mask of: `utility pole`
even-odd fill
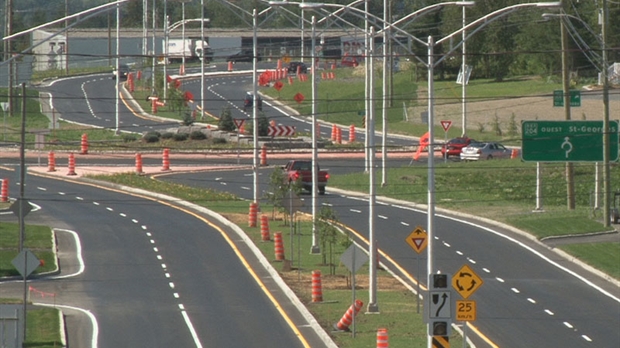
[[[564,95],[564,104],[565,120],[571,120],[570,93],[568,58],[568,36],[566,26],[564,22],[564,17],[562,17],[560,22],[561,26],[562,68],[563,91]],[[575,210],[575,198],[574,175],[574,167],[572,162],[566,162],[565,171],[567,187],[567,206],[568,210]]]
[[[602,46],[602,57],[603,65],[602,69],[603,87],[604,120],[603,125],[603,160],[604,164],[603,173],[604,190],[603,209],[604,226],[608,227],[612,224],[610,220],[611,196],[610,165],[610,136],[609,113],[609,87],[608,72],[607,49],[607,34],[608,12],[608,4],[607,0],[603,0],[602,13],[601,12]]]

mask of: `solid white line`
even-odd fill
[[[196,332],[187,313],[182,307],[182,305],[179,306],[182,310],[182,314],[189,329],[193,338],[197,348],[202,348],[202,346],[200,342]]]

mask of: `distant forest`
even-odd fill
[[[534,74],[545,76],[558,76],[561,68],[560,18],[556,16],[545,20],[541,13],[560,13],[560,9],[543,9],[529,8],[518,10],[493,22],[475,33],[467,42],[467,63],[474,67],[472,78],[493,78],[499,81],[508,76]],[[603,0],[564,0],[562,11],[571,17],[565,17],[569,33],[569,67],[578,77],[594,78],[602,67],[601,27],[598,22]],[[70,14],[110,2],[102,0],[13,0],[13,33],[65,16],[65,7]],[[256,8],[260,11],[267,8],[266,2],[254,0],[204,0],[204,17],[210,19],[209,28],[251,28],[251,9]],[[462,11],[460,7],[446,6],[442,10],[423,16],[405,28],[408,33],[425,42],[429,35],[439,40],[462,27]],[[607,50],[609,63],[620,62],[620,0],[607,0],[609,11],[609,25],[607,29]],[[156,7],[155,23],[158,28],[163,28],[165,5],[171,24],[182,19],[182,6],[180,0],[148,0],[149,28],[152,24],[152,4]],[[274,9],[259,21],[262,28],[283,28],[294,31],[300,21],[289,14],[301,12],[296,7],[290,6],[285,10]],[[536,1],[512,0],[477,0],[475,5],[466,9],[467,23],[507,6]],[[428,0],[388,0],[392,19],[397,20],[416,10],[442,1]],[[121,7],[121,27],[141,28],[143,19],[143,0],[133,0]],[[81,23],[77,28],[107,28],[109,24],[115,26],[116,14],[113,10],[109,16],[104,14]],[[461,63],[461,51],[457,50],[441,64],[441,72],[458,70]],[[185,3],[185,18],[201,18],[200,0],[192,0]],[[383,0],[369,0],[369,12],[383,19]],[[454,39],[435,47],[436,54],[449,51],[451,46],[461,41],[461,35],[455,35]],[[343,17],[350,23],[360,28],[364,27],[364,20],[350,13]],[[0,21],[6,29],[6,0],[2,0]],[[426,46],[414,45],[415,54],[422,58],[427,55]],[[12,52],[27,46],[27,42],[17,42],[13,43]],[[338,0],[331,3],[348,4],[353,0]],[[314,13],[319,19],[321,14],[306,11],[307,20]],[[374,22],[377,29],[381,29],[381,23]]]

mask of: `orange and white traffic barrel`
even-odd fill
[[[50,151],[48,154],[48,172],[52,172],[56,171],[55,166],[55,155],[53,151]]]
[[[334,324],[334,329],[342,331],[349,331],[349,327],[352,323],[354,317],[359,311],[363,305],[363,302],[360,300],[355,300],[355,303],[351,305],[342,317],[338,323]]]
[[[268,216],[266,215],[261,215],[261,240],[264,241],[270,241],[270,233],[268,220]]]
[[[260,166],[267,166],[267,151],[266,146],[264,143],[261,148],[261,153]]]
[[[3,202],[8,202],[9,193],[8,192],[8,186],[9,182],[6,178],[2,180],[2,182],[0,192],[0,201]]]
[[[353,123],[349,128],[349,143],[351,143],[355,142],[356,137],[355,136],[355,126]]]
[[[73,153],[70,153],[68,157],[68,171],[67,175],[77,175],[77,173],[75,171],[75,158]]]
[[[249,210],[248,223],[249,227],[256,227],[257,223],[258,204],[256,202],[252,202],[251,201]]]
[[[315,270],[313,271],[312,272],[312,302],[323,302],[322,291],[321,270]]]
[[[281,232],[274,232],[274,244],[275,258],[278,262],[279,261],[285,260],[284,247],[283,245],[282,234]]]
[[[88,142],[88,136],[85,132],[81,137],[81,154],[87,154],[88,152],[89,143]]]
[[[144,172],[143,173],[142,157],[140,153],[136,153],[135,157],[135,161],[136,173],[139,174],[143,174]]]
[[[389,346],[388,333],[386,328],[380,328],[378,329],[377,330],[377,342],[376,347],[379,348],[388,348]]]
[[[162,154],[162,171],[166,171],[170,170],[169,150],[168,148],[164,148]]]

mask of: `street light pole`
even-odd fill
[[[312,40],[311,45],[311,69],[312,79],[311,83],[312,91],[312,124],[311,128],[312,140],[312,193],[312,215],[313,219],[312,224],[312,239],[311,254],[320,254],[320,249],[316,225],[317,209],[318,173],[318,165],[317,161],[318,157],[317,144],[317,114],[318,110],[317,99],[317,82],[316,59],[316,20],[315,16],[312,16],[311,21],[311,36]]]
[[[252,62],[253,66],[253,82],[252,86],[253,102],[252,112],[253,130],[253,172],[254,202],[258,207],[259,197],[258,166],[259,166],[258,155],[258,113],[257,90],[257,38],[257,12],[255,8],[252,13],[253,25],[253,58]]]
[[[201,94],[200,101],[201,111],[200,115],[201,115],[200,119],[202,119],[204,114],[204,104],[205,96],[204,89],[205,83],[204,78],[205,70],[205,51],[206,49],[204,43],[205,43],[204,26],[204,19],[205,21],[204,12],[204,0],[201,0],[201,42],[200,44],[202,48],[201,53],[202,57],[201,57],[201,91],[200,96]]]
[[[120,88],[119,89],[120,83],[120,29],[120,5],[121,4],[117,3],[116,8],[116,59],[115,63],[116,67],[115,90],[115,134],[118,135],[119,133],[119,122],[120,102],[119,98]]]

